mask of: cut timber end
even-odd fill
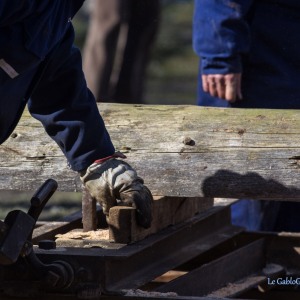
[[[153,220],[150,229],[145,229],[138,225],[136,221],[136,211],[134,208],[121,206],[112,207],[109,212],[109,239],[117,243],[126,243],[126,244],[140,240],[151,234],[155,233],[171,225],[177,224],[191,218],[196,214],[205,210],[213,206],[213,198],[200,198],[196,197],[192,198],[180,197],[154,197],[153,210]]]

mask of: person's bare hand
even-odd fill
[[[202,75],[202,80],[203,90],[208,93],[212,96],[221,98],[226,100],[230,102],[234,102],[238,99],[242,99],[241,86],[241,73],[233,73],[231,74],[214,74]]]

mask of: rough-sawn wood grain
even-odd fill
[[[275,110],[204,108],[193,106],[178,106],[99,104],[100,110],[116,148],[126,153],[128,162],[135,168],[155,195],[194,197],[223,197],[236,198],[247,197],[265,199],[287,199],[300,200],[300,112],[295,110]],[[18,126],[12,135],[0,148],[0,189],[34,190],[47,178],[52,177],[58,181],[60,191],[81,191],[81,186],[78,176],[67,167],[67,163],[59,148],[46,134],[40,124],[25,112]]]

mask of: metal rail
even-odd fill
[[[80,247],[56,247],[54,239],[55,235],[80,226],[81,214],[74,214],[63,221],[46,224],[36,228],[32,237],[36,245],[32,247],[24,237],[31,236],[31,224],[23,214],[13,214],[14,218],[5,221],[2,228],[10,234],[4,236],[2,246],[4,253],[10,255],[10,251],[4,251],[7,238],[12,242],[16,226],[22,221],[28,225],[23,239],[24,245],[16,248],[21,254],[15,263],[15,254],[7,265],[0,266],[0,300],[14,300],[20,297],[65,300],[72,299],[100,299],[123,300],[162,299],[187,300],[244,299],[258,297],[262,297],[263,293],[272,293],[278,297],[282,291],[282,287],[269,284],[269,280],[276,280],[280,276],[291,276],[296,278],[300,272],[300,235],[247,233],[242,228],[231,225],[230,206],[212,208],[182,223],[171,226],[140,241],[129,244],[119,244],[101,240],[88,240]],[[289,300],[299,299],[298,287],[294,285],[283,290]],[[38,209],[35,220],[40,212],[38,200]],[[98,210],[99,217],[101,221],[101,211]]]

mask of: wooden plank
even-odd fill
[[[299,182],[300,184],[300,112],[295,110],[229,109],[186,106],[100,104],[100,110],[116,148],[126,153],[128,157],[127,161],[135,168],[155,195],[198,197],[244,198],[300,200]],[[67,167],[66,161],[56,144],[51,141],[40,124],[25,112],[13,135],[0,147],[0,189],[33,190],[51,176],[59,182],[59,189],[65,191],[80,191],[82,187],[78,176]]]

